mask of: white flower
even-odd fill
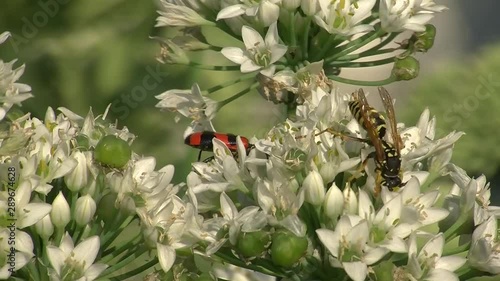
[[[475,229],[472,235],[472,242],[468,256],[469,263],[476,268],[493,274],[500,274],[500,255],[499,250],[500,244],[498,241],[498,237],[497,218],[494,216],[490,216],[489,218]]]
[[[30,202],[32,194],[32,190],[31,183],[28,181],[22,180],[19,184],[16,190],[15,197],[15,207],[17,221],[16,222],[16,228],[21,229],[33,225],[39,221],[48,214],[49,214],[52,208],[50,204],[38,202]],[[2,211],[7,212],[7,204],[5,200],[0,200],[3,206]]]
[[[270,77],[274,73],[275,69],[274,63],[284,56],[287,50],[287,46],[278,43],[281,41],[278,35],[277,23],[275,22],[269,26],[265,40],[262,37],[256,30],[248,26],[242,26],[242,36],[245,46],[245,50],[234,47],[226,47],[221,50],[221,53],[227,58],[233,62],[241,65],[240,70],[243,73],[252,72],[261,69],[260,73]]]
[[[208,25],[215,25],[214,23],[207,20],[196,12],[196,11],[186,6],[179,5],[170,3],[165,0],[162,0],[161,3],[163,7],[163,10],[157,12],[162,16],[158,16],[156,27],[161,26],[175,26],[190,27]]]
[[[156,107],[176,112],[188,118],[192,119],[194,123],[201,123],[212,120],[218,110],[218,103],[213,100],[202,95],[201,91],[198,85],[194,84],[190,90],[179,90],[177,89],[169,90],[155,97],[161,101],[157,103]],[[181,119],[176,115],[176,123]]]
[[[31,93],[31,87],[25,84],[17,83],[15,82],[23,75],[25,66],[23,65],[16,69],[13,69],[13,66],[16,60],[7,63],[0,59],[0,120],[3,120],[6,114],[14,104],[19,104],[25,100],[34,96]],[[1,39],[6,39],[5,36]]]
[[[335,267],[342,267],[353,281],[364,281],[368,273],[368,266],[373,264],[380,260],[383,256],[389,252],[386,248],[380,247],[372,248],[367,245],[370,233],[367,221],[355,216],[342,216],[339,221],[334,231],[327,229],[320,229],[316,230],[319,239],[333,257],[329,262]]]
[[[434,17],[433,12],[441,12],[446,7],[437,5],[431,0],[400,0],[396,1],[392,0],[380,0],[380,18],[383,30],[387,32],[400,32],[406,30],[417,32],[421,32],[425,31],[425,25]]]
[[[408,252],[405,244],[404,239],[410,235],[412,229],[409,224],[405,223],[402,219],[403,204],[401,195],[399,195],[383,205],[380,209],[376,210],[366,192],[359,190],[359,216],[367,221],[369,227],[373,246],[384,247],[393,252],[400,253]]]
[[[2,255],[2,261],[0,261],[0,280],[8,280],[12,269],[16,272],[25,266],[34,256],[33,251],[34,247],[32,239],[28,233],[10,228],[11,227],[2,227],[0,230],[0,252]],[[13,247],[12,246],[11,241],[15,241],[15,250],[12,251]],[[16,237],[14,240],[8,238]]]
[[[93,264],[99,251],[100,241],[98,236],[92,236],[82,241],[75,247],[72,239],[67,232],[63,238],[59,247],[51,246],[53,245],[47,246],[47,255],[53,269],[49,273],[52,279],[50,280],[67,280],[68,276],[72,276],[72,280],[91,281],[97,278],[107,267],[107,265],[98,263]]]
[[[363,20],[371,15],[371,11],[375,4],[376,0],[361,0],[357,1],[345,0],[336,1],[324,0],[319,0],[321,12],[314,16],[315,22],[321,27],[331,34],[338,34],[348,36],[373,30],[373,26],[368,24],[360,24],[362,20]]]
[[[219,12],[217,16],[217,20],[224,19],[233,18],[239,16],[244,15],[252,17],[257,16],[260,21],[264,26],[268,26],[277,21],[279,16],[279,7],[276,3],[280,2],[280,0],[264,0],[260,1],[243,1],[243,4],[237,4],[228,6],[224,8]]]
[[[267,224],[266,216],[261,212],[257,206],[248,206],[240,210],[238,210],[233,202],[226,193],[221,193],[220,198],[221,212],[222,216],[216,224],[219,229],[227,226],[228,236],[216,241],[206,248],[206,255],[211,255],[217,251],[228,240],[232,245],[236,245],[240,232],[251,232],[259,230]]]
[[[441,233],[432,238],[417,252],[417,234],[411,233],[409,241],[409,247],[408,256],[409,256],[407,268],[409,274],[416,280],[427,280],[431,281],[454,280],[459,281],[458,277],[453,272],[462,266],[466,262],[465,258],[457,256],[442,256],[443,248],[445,241],[443,234]]]

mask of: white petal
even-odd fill
[[[47,246],[47,255],[52,266],[60,277],[62,267],[63,267],[66,257],[66,256],[63,251],[58,248],[54,246]]]
[[[245,46],[247,50],[252,49],[256,47],[264,47],[265,45],[264,39],[262,37],[259,32],[258,32],[254,29],[248,26],[243,26],[242,29],[242,36]]]
[[[432,281],[459,281],[459,278],[452,272],[446,270],[440,269],[433,269],[435,270],[431,270],[429,274],[426,276],[425,280]]]
[[[223,55],[228,59],[235,63],[240,64],[241,64],[247,60],[249,59],[244,55],[244,54],[243,50],[239,48],[233,47],[226,47],[221,50],[222,55]]]
[[[20,229],[33,225],[44,217],[51,212],[52,208],[53,207],[49,204],[43,203],[31,203],[23,207],[23,211],[21,220],[20,224],[18,221],[18,226],[16,226]]]
[[[164,244],[157,243],[157,247],[158,257],[160,264],[164,272],[168,272],[171,268],[176,258],[176,253],[174,249],[168,245],[162,245]]]
[[[74,259],[81,262],[85,265],[85,270],[91,266],[95,260],[99,251],[100,245],[100,240],[98,236],[92,236],[79,243],[75,248],[73,252],[74,254]]]
[[[232,18],[238,16],[239,16],[245,13],[245,5],[239,4],[237,5],[233,5],[222,9],[217,15],[216,21],[217,20],[221,19]]]
[[[364,281],[368,272],[367,265],[362,262],[343,262],[342,265],[346,272],[353,281]]]
[[[92,264],[85,272],[85,274],[84,274],[87,279],[87,281],[95,280],[108,266],[108,265],[100,263],[95,263],[97,264]]]
[[[463,265],[465,264],[466,260],[465,258],[458,256],[444,256],[446,257],[442,257],[436,262],[435,267],[437,269],[443,269],[448,270],[453,272],[454,271],[458,269]]]
[[[319,236],[318,237],[323,244],[334,257],[338,257],[339,253],[339,243],[338,236],[332,231],[328,229],[317,229],[315,233]]]
[[[235,217],[238,213],[238,211],[236,207],[232,201],[227,195],[224,191],[220,196],[221,212],[221,213],[226,220],[231,220],[235,218]]]
[[[270,64],[271,62],[271,64],[277,61],[285,55],[288,47],[284,45],[279,44],[275,44],[277,45],[270,46],[271,56]]]

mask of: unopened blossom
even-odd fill
[[[88,165],[93,165],[86,159],[90,159],[90,153],[85,153],[78,151],[74,151],[70,157],[76,160],[78,164],[74,168],[72,171],[67,174],[64,178],[66,184],[71,191],[76,192],[82,188],[86,186],[89,180],[89,172]]]
[[[326,192],[322,177],[318,172],[313,170],[308,174],[304,180],[303,184],[305,199],[305,201],[314,205],[321,205],[324,200]]]
[[[233,62],[241,65],[240,70],[243,73],[251,72],[261,70],[260,73],[267,76],[271,76],[275,71],[274,63],[284,56],[287,51],[287,46],[280,44],[280,39],[278,34],[277,23],[275,22],[269,26],[265,39],[256,30],[248,26],[242,26],[242,38],[245,45],[245,49],[241,49],[236,47],[226,47],[221,50],[221,52],[225,57]]]
[[[86,280],[91,281],[96,279],[108,266],[104,264],[94,262],[99,252],[100,240],[98,236],[92,236],[82,241],[75,247],[72,238],[66,233],[58,247],[51,245],[47,246],[47,255],[51,265],[49,272],[49,274],[53,280],[70,280]]]
[[[326,193],[324,202],[323,203],[324,212],[330,219],[335,220],[341,215],[344,208],[344,198],[342,192],[337,186],[334,182],[328,189],[327,193]]]
[[[76,206],[74,212],[74,219],[77,224],[81,226],[83,226],[89,223],[92,219],[93,218],[96,211],[96,204],[94,200],[91,196],[87,194],[77,199],[76,204]]]
[[[358,1],[344,0],[337,1],[323,0],[318,0],[321,9],[320,13],[316,14],[314,18],[317,24],[331,34],[338,34],[348,36],[373,30],[373,26],[369,24],[360,24],[364,19],[370,16],[373,8],[377,0],[362,0]]]
[[[41,237],[45,239],[49,239],[54,232],[54,225],[53,225],[51,220],[50,215],[47,215],[35,224],[35,228],[37,232]]]
[[[59,193],[54,200],[52,204],[51,217],[52,223],[58,228],[62,229],[69,223],[70,219],[70,207],[64,196],[61,191]]]

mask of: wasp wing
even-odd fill
[[[403,143],[398,131],[397,128],[395,113],[393,103],[393,101],[390,95],[387,90],[383,87],[378,87],[379,94],[383,102],[390,125],[393,144],[398,152],[400,152],[403,147]]]
[[[376,129],[373,124],[369,114],[370,108],[363,90],[359,89],[353,97],[359,102],[360,106],[360,112],[363,122],[362,126],[364,127],[368,134],[370,140],[375,149],[376,153],[376,160],[381,163],[385,158],[384,149],[382,144],[382,140],[378,136]]]

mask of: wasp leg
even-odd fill
[[[347,181],[352,187],[352,183],[359,177],[357,177],[358,175],[363,173],[364,172],[370,158],[375,158],[375,152],[372,152],[367,155],[367,156],[363,161],[356,171]]]
[[[204,151],[200,149],[198,156],[198,162],[200,162],[202,152]]]
[[[211,156],[203,160],[204,163],[207,163],[213,160],[214,159],[216,158],[213,156]]]
[[[374,191],[374,195],[376,198],[380,194],[381,190],[382,183],[384,179],[383,179],[381,171],[378,168],[376,171],[377,175],[376,176],[376,183]]]

